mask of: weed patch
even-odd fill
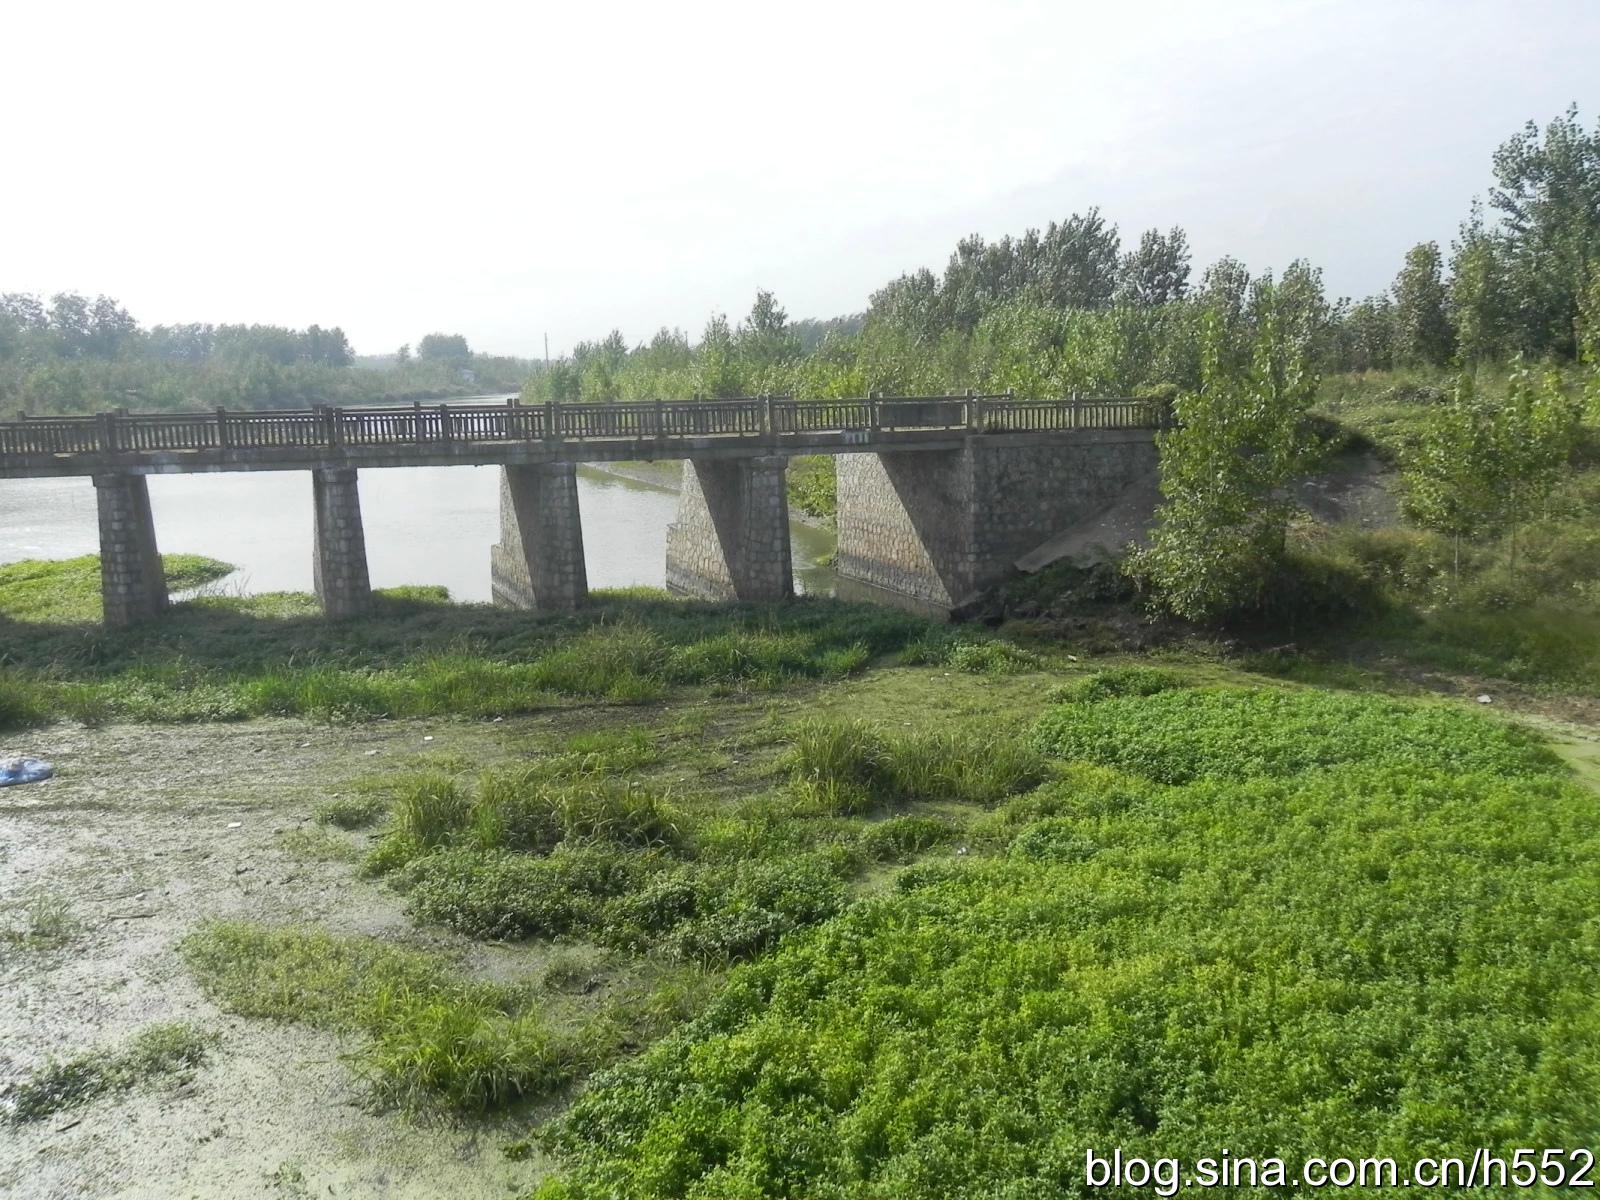
[[[850,815],[916,801],[951,801],[987,806],[1033,786],[1045,778],[1046,762],[1036,749],[1019,739],[947,732],[903,733],[885,730],[861,721],[811,720],[801,722],[793,732],[792,746],[785,759],[800,797],[818,811]]]
[[[67,1060],[51,1063],[35,1076],[9,1089],[0,1098],[8,1119],[13,1123],[36,1121],[104,1096],[128,1091],[164,1077],[183,1074],[205,1063],[207,1038],[192,1027],[180,1023],[147,1026],[122,1049],[93,1051]]]

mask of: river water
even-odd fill
[[[360,472],[359,483],[372,586],[444,585],[458,601],[490,600],[489,546],[499,539],[499,467],[374,468]],[[312,589],[312,481],[309,471],[150,476],[149,487],[160,549],[199,554],[236,564],[238,570],[216,587],[229,594]],[[675,518],[677,499],[674,488],[625,478],[597,468],[579,467],[578,489],[589,584],[593,588],[664,583],[666,526]],[[58,559],[99,552],[94,488],[88,478],[0,480],[0,563],[33,558]],[[797,590],[815,593],[832,592],[832,570],[818,565],[833,549],[832,533],[797,523],[791,528]]]

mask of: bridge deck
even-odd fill
[[[1141,436],[1168,423],[1167,406],[1151,399],[1017,400],[1008,396],[944,396],[806,401],[772,398],[679,402],[406,406],[159,414],[106,413],[79,417],[26,417],[0,424],[0,478],[63,476],[105,472],[160,473],[301,469],[322,466],[383,467],[804,454],[948,448],[973,435],[995,435],[1024,440],[1119,440],[1131,433]]]

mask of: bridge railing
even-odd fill
[[[1138,398],[1019,400],[1009,395],[919,397],[876,396],[833,400],[798,400],[776,397],[715,400],[523,405],[514,401],[499,405],[411,405],[356,408],[160,414],[105,413],[79,417],[25,417],[0,424],[0,456],[274,449],[584,440],[661,440],[718,437],[803,442],[808,434],[955,431],[1013,433],[1096,429],[1159,428],[1171,423],[1165,402]]]

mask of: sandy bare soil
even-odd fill
[[[418,939],[392,893],[359,878],[350,861],[329,857],[341,844],[310,819],[316,804],[363,773],[433,750],[493,758],[503,755],[503,726],[457,723],[384,723],[347,729],[273,720],[225,726],[80,728],[68,724],[5,738],[0,753],[34,753],[57,764],[55,780],[0,790],[0,922],[15,927],[28,900],[41,895],[66,900],[78,929],[62,947],[0,946],[0,1092],[52,1059],[119,1045],[152,1022],[187,1021],[213,1036],[209,1061],[187,1080],[166,1079],[26,1125],[0,1125],[0,1195],[17,1198],[334,1196],[339,1197],[506,1196],[537,1178],[538,1161],[510,1162],[502,1148],[526,1130],[526,1120],[495,1126],[422,1121],[372,1109],[335,1036],[222,1013],[201,994],[181,962],[177,943],[206,916],[316,922],[334,931]]]

